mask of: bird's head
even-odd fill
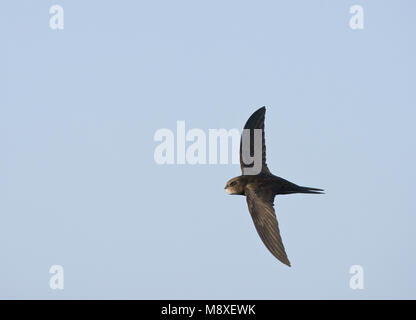
[[[245,184],[241,178],[242,177],[235,177],[237,178],[230,179],[226,184],[225,189],[228,194],[235,195],[243,195],[244,193],[244,188]]]

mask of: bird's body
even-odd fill
[[[233,187],[226,187],[227,193],[232,194],[245,195],[244,190],[247,185],[252,186],[259,189],[263,191],[268,191],[275,196],[281,194],[304,193],[310,193],[319,194],[324,190],[314,188],[302,187],[280,177],[274,175],[261,172],[260,174],[256,175],[242,175],[234,178],[229,181],[230,184],[235,181],[238,183],[239,187],[234,190]]]
[[[248,207],[257,231],[264,244],[275,257],[283,263],[290,266],[290,262],[286,254],[281,238],[279,228],[274,209],[274,199],[276,195],[282,194],[303,193],[318,194],[323,193],[321,189],[299,186],[289,181],[272,174],[268,168],[266,162],[266,153],[264,133],[264,125],[265,107],[262,107],[254,113],[248,120],[244,128],[246,130],[254,131],[254,129],[262,129],[262,165],[260,173],[253,175],[248,175],[244,174],[246,168],[251,168],[253,164],[248,165],[243,162],[242,155],[242,143],[240,143],[240,162],[243,175],[234,178],[228,181],[225,188],[228,194],[245,195],[247,200]],[[250,135],[250,152],[252,155],[254,148],[254,142],[253,135]]]

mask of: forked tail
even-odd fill
[[[295,193],[299,193],[316,194],[324,194],[323,189],[299,186],[294,192]]]

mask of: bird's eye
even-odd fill
[[[235,184],[238,182],[234,181],[230,183],[230,187],[231,186],[237,185]]]

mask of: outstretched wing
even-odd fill
[[[285,251],[280,234],[278,223],[276,217],[273,203],[274,201],[274,197],[273,193],[266,190],[256,190],[248,184],[245,193],[249,211],[253,220],[254,224],[259,235],[265,245],[268,249],[278,260],[287,265],[290,266],[290,262]]]
[[[261,172],[264,173],[270,174],[269,170],[266,163],[266,149],[265,142],[264,125],[265,113],[266,109],[263,105],[263,107],[254,112],[247,121],[243,129],[250,129],[250,148],[250,154],[253,155],[254,151],[254,130],[251,129],[262,129],[262,168]],[[242,142],[243,136],[241,136],[240,145],[240,164],[243,175],[244,173],[244,168],[248,168],[253,167],[253,164],[246,165],[243,161],[242,154]]]

